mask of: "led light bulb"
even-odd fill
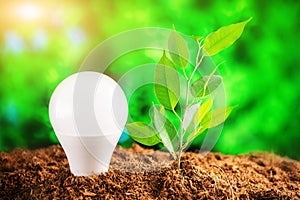
[[[111,78],[101,73],[88,71],[74,74],[64,79],[57,87],[50,98],[49,111],[50,121],[59,140],[66,154],[69,164],[71,172],[76,176],[87,176],[108,171],[109,163],[115,147],[122,133],[127,119],[128,111],[128,106],[126,98],[120,86]]]

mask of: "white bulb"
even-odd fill
[[[50,121],[59,140],[65,152],[68,159],[71,171],[76,176],[87,176],[107,172],[112,154],[117,143],[121,135],[127,119],[128,111],[128,106],[126,98],[120,86],[111,78],[103,74],[96,72],[79,72],[68,77],[59,84],[51,96],[49,107],[49,111]]]

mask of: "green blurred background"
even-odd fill
[[[223,132],[214,150],[233,154],[257,151],[268,151],[300,160],[300,76],[299,61],[300,1],[243,0],[216,0],[212,1],[204,0],[181,0],[155,1],[151,0],[137,1],[132,0],[122,1],[73,0],[63,1],[36,1],[32,0],[16,1],[0,1],[0,141],[0,151],[8,151],[17,147],[28,148],[36,148],[53,144],[58,142],[49,122],[47,105],[52,92],[59,82],[69,75],[76,72],[80,64],[91,49],[114,34],[134,28],[153,27],[171,28],[174,23],[178,31],[188,35],[206,35],[222,26],[245,20],[252,16],[252,20],[247,26],[242,36],[234,45],[213,57],[216,63],[226,60],[220,69],[225,85],[229,105],[239,104],[238,109],[230,116],[224,127]],[[133,56],[128,60],[118,61],[126,66],[126,62],[140,62],[141,56]],[[145,98],[136,98],[139,102],[129,103],[133,105],[143,105]],[[130,110],[137,115],[143,115],[144,111],[138,111],[141,106]],[[122,136],[122,143],[126,142],[126,137]]]

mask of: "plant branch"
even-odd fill
[[[197,66],[197,62],[199,61],[200,52],[201,48],[201,41],[199,42],[197,42],[198,47],[196,59],[196,64]]]
[[[204,88],[202,98],[205,96],[206,91],[208,83],[213,75],[221,64],[225,63],[223,62],[221,62],[221,63],[217,65],[209,75],[207,80],[206,81],[204,85]]]
[[[196,65],[191,75],[189,80],[191,81],[196,71],[202,62],[204,57],[203,55],[202,55],[199,61],[200,62],[196,62]]]
[[[180,117],[174,109],[172,109],[172,111],[179,120],[182,124],[182,119]]]
[[[184,76],[187,81],[188,79],[188,77],[186,73],[185,69],[183,69]]]
[[[184,133],[182,132],[184,132],[183,127],[183,122],[186,116],[186,114],[187,108],[189,104],[188,103],[188,99],[189,87],[190,83],[189,79],[186,79],[186,85],[187,83],[186,87],[185,102],[184,115],[183,113],[182,121],[180,125],[180,130],[179,135],[180,133],[179,138],[180,136],[179,143],[180,141],[179,145],[178,162],[178,169],[180,169],[181,155],[182,157],[183,147],[183,137]]]
[[[201,56],[199,60],[200,53],[202,48],[201,43],[203,41],[202,39],[199,43],[198,41],[198,49],[196,59],[196,64],[194,69],[189,79],[191,81],[196,71],[202,62],[204,57],[203,54]]]

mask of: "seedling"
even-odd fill
[[[222,82],[221,76],[215,75],[215,73],[220,64],[215,67],[208,76],[204,76],[197,80],[193,81],[194,75],[202,62],[204,57],[215,55],[235,42],[241,35],[245,26],[252,18],[242,22],[225,26],[210,34],[205,38],[191,36],[197,41],[197,53],[195,57],[195,65],[189,75],[186,70],[188,64],[189,52],[187,43],[184,39],[174,28],[169,38],[169,49],[175,49],[175,53],[170,51],[170,59],[164,52],[155,70],[154,81],[155,81],[154,88],[157,99],[160,104],[152,106],[152,123],[148,124],[141,122],[135,122],[127,124],[126,127],[131,137],[136,141],[147,146],[151,146],[162,143],[172,156],[178,163],[178,169],[180,169],[180,162],[183,152],[188,148],[195,138],[206,130],[217,126],[223,123],[232,111],[235,106],[223,107],[213,109],[214,92]],[[179,103],[180,93],[180,75],[184,77],[185,81],[185,101],[181,114],[176,112],[175,107]],[[166,109],[172,111],[179,121],[179,127],[174,126],[166,114]],[[188,98],[192,95],[192,99]]]

